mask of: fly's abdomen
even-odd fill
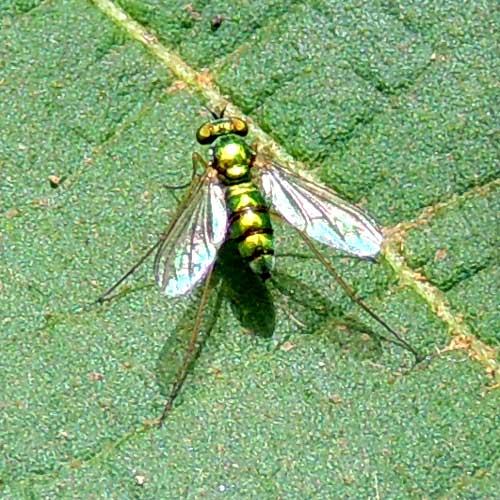
[[[274,255],[273,232],[269,213],[264,198],[256,187],[250,182],[244,182],[238,184],[227,186],[226,202],[230,213],[229,226],[229,238],[236,241],[241,257],[246,260],[253,271],[263,279],[267,279],[274,266]]]

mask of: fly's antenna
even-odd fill
[[[213,119],[218,119],[220,118],[218,114],[213,110],[207,106],[203,106],[203,108],[204,108],[209,112]]]
[[[203,106],[211,115],[213,119],[217,120],[223,118],[227,107],[227,103],[226,102],[219,112],[213,110],[206,106]]]

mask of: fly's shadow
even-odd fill
[[[232,311],[243,329],[261,337],[268,338],[273,335],[275,328],[276,314],[273,299],[266,285],[261,278],[257,276],[239,254],[236,243],[232,240],[228,240],[220,250],[216,267],[216,278],[222,279],[222,289],[224,297],[228,300]]]
[[[341,350],[348,350],[357,357],[364,358],[377,359],[382,351],[382,344],[378,335],[365,323],[351,316],[310,284],[279,269],[275,269],[271,278],[265,282],[255,274],[240,256],[235,241],[229,240],[220,248],[207,301],[204,307],[205,312],[198,335],[196,350],[189,368],[192,367],[201,353],[227,303],[232,313],[244,331],[262,338],[271,338],[276,330],[276,305],[285,325],[280,325],[280,330],[286,330],[284,335],[280,335],[279,344],[283,344],[292,332],[303,334],[315,334],[319,332],[325,332],[334,344],[338,345]],[[158,384],[165,395],[169,394],[171,384],[184,360],[184,356],[192,334],[197,309],[202,299],[202,285],[189,296],[189,306],[176,324],[175,331],[166,341],[161,351],[157,365]]]
[[[279,304],[279,308],[286,317],[290,326],[288,330],[307,335],[312,334],[323,334],[342,350],[348,350],[355,356],[361,358],[378,359],[382,351],[382,342],[380,336],[365,322],[359,319],[332,301],[330,297],[318,291],[317,287],[306,280],[291,275],[281,270],[274,270],[269,286],[274,298],[275,304]],[[286,341],[287,337],[281,340]]]
[[[229,239],[219,251],[212,279],[211,289],[204,307],[205,312],[198,335],[196,350],[190,364],[192,366],[201,353],[221,314],[224,309],[224,304],[228,303],[234,316],[245,331],[262,338],[270,338],[275,331],[276,315],[274,303],[271,294],[263,281],[254,273],[239,254],[236,243]],[[197,310],[202,297],[202,287],[198,287],[189,299],[190,305],[177,323],[173,334],[166,341],[161,351],[157,365],[157,377],[159,385],[163,393],[169,395],[170,386],[184,360],[184,356],[193,332],[193,327]]]

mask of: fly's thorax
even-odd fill
[[[250,169],[254,159],[254,155],[251,149],[245,141],[240,137],[233,134],[229,134],[220,137],[215,140],[211,150],[212,156],[211,166],[217,170],[222,181],[228,184],[244,182],[250,180]]]

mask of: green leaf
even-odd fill
[[[239,2],[77,1],[11,1],[0,7],[0,294],[1,304],[0,495],[5,498],[217,498],[493,498],[498,483],[497,442],[498,391],[492,390],[498,345],[498,237],[497,54],[494,18],[485,2]],[[180,363],[199,300],[200,291],[185,299],[166,300],[156,289],[150,262],[140,268],[114,300],[101,305],[92,303],[142,256],[174,217],[181,193],[164,186],[185,184],[191,175],[191,151],[207,156],[207,149],[196,145],[195,132],[212,108],[229,101],[228,110],[252,121],[251,137],[263,142],[279,160],[286,159],[352,201],[362,204],[387,230],[387,246],[378,265],[346,259],[320,248],[365,301],[421,351],[435,356],[414,369],[408,352],[375,339],[381,328],[351,303],[288,226],[276,224],[277,271],[265,292],[254,283],[245,297],[228,265],[209,299],[204,326],[210,334],[163,429],[149,424],[161,414],[174,367]],[[211,24],[217,15],[222,21],[216,30]],[[437,354],[448,346],[462,349]]]

